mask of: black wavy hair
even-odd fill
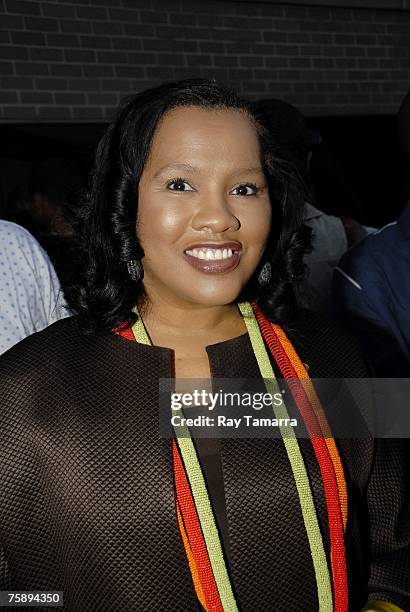
[[[191,106],[214,109],[235,109],[246,113],[253,122],[259,135],[264,169],[268,184],[273,211],[271,232],[263,259],[242,293],[239,299],[255,299],[269,319],[284,323],[288,320],[296,305],[293,284],[304,273],[302,258],[308,247],[309,231],[303,224],[303,196],[301,186],[291,164],[281,154],[280,149],[272,140],[268,129],[255,114],[250,103],[242,99],[232,90],[213,81],[190,79],[164,84],[137,94],[127,101],[105,133],[98,146],[88,188],[82,191],[71,209],[71,222],[75,228],[77,245],[74,275],[76,282],[65,288],[65,294],[70,307],[78,316],[79,324],[85,332],[110,331],[120,325],[131,325],[137,317],[131,310],[136,305],[143,307],[146,299],[142,282],[136,283],[129,278],[126,262],[143,257],[143,252],[136,235],[138,199],[138,185],[157,125],[166,112],[176,107]],[[272,280],[266,287],[259,287],[256,274],[267,259],[272,263]]]

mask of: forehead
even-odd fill
[[[156,129],[151,145],[147,165],[153,169],[169,163],[188,163],[201,167],[206,165],[209,169],[217,167],[221,170],[240,167],[248,167],[260,164],[260,147],[259,138],[255,127],[250,117],[244,111],[233,109],[210,109],[191,106],[175,108],[165,114]]]

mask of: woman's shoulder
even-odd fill
[[[121,386],[119,375],[125,368],[128,376],[131,368],[142,373],[144,364],[140,357],[140,353],[133,351],[134,343],[121,338],[115,333],[84,334],[75,316],[54,323],[44,330],[27,337],[0,357],[0,396],[2,400],[2,408],[0,416],[0,426],[11,427],[18,421],[30,422],[39,414],[43,419],[45,414],[58,414],[70,409],[78,400],[82,404],[85,398],[96,397],[102,388],[114,389],[115,385]]]
[[[0,387],[5,378],[18,379],[26,376],[31,380],[47,376],[68,364],[78,364],[89,359],[90,350],[100,351],[102,355],[113,334],[99,335],[88,335],[82,332],[78,324],[77,317],[73,316],[58,321],[41,331],[27,337],[12,347],[0,357]]]
[[[302,361],[308,364],[311,376],[327,378],[332,377],[360,378],[369,376],[369,370],[362,353],[357,339],[348,331],[323,315],[306,309],[300,309],[291,322],[284,326],[284,330],[293,344]]]
[[[35,333],[28,336],[13,346],[0,357],[0,365],[21,358],[25,355],[30,356],[34,353],[58,346],[62,343],[65,345],[79,339],[83,335],[78,325],[76,316],[71,316],[60,320],[50,325],[41,331]]]

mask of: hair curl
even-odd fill
[[[79,324],[85,332],[110,331],[120,325],[131,325],[137,316],[131,310],[136,305],[143,306],[145,299],[143,283],[136,283],[129,278],[127,261],[143,257],[143,252],[136,235],[138,200],[138,186],[156,127],[165,113],[176,107],[189,106],[217,109],[234,109],[244,111],[254,123],[258,133],[273,212],[273,221],[267,247],[259,266],[238,299],[256,299],[260,307],[271,320],[284,323],[289,320],[296,304],[293,286],[305,271],[302,260],[309,244],[309,231],[303,224],[303,196],[302,187],[292,166],[274,142],[263,120],[256,115],[250,103],[238,97],[234,91],[211,81],[199,79],[191,79],[165,84],[142,92],[129,99],[119,112],[116,119],[107,129],[98,146],[88,186],[71,206],[71,221],[76,230],[77,252],[74,275],[76,282],[67,287],[65,293],[69,305],[78,316]],[[272,265],[272,280],[266,287],[260,287],[256,280],[261,267],[268,259]]]

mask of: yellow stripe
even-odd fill
[[[138,310],[136,306],[133,310],[137,314],[138,318],[132,327],[133,334],[137,342],[142,344],[151,345],[151,342],[145,328]]]
[[[321,533],[318,521],[308,475],[295,433],[292,426],[280,426],[281,433],[295,481],[311,553],[312,560],[316,577],[320,612],[333,612],[333,607],[332,589],[329,571]],[[267,352],[264,345],[264,341],[251,306],[247,301],[237,304],[243,316],[257,361],[268,392],[272,395],[280,392]],[[289,419],[289,415],[284,402],[279,406],[274,406],[275,418],[280,419]]]

